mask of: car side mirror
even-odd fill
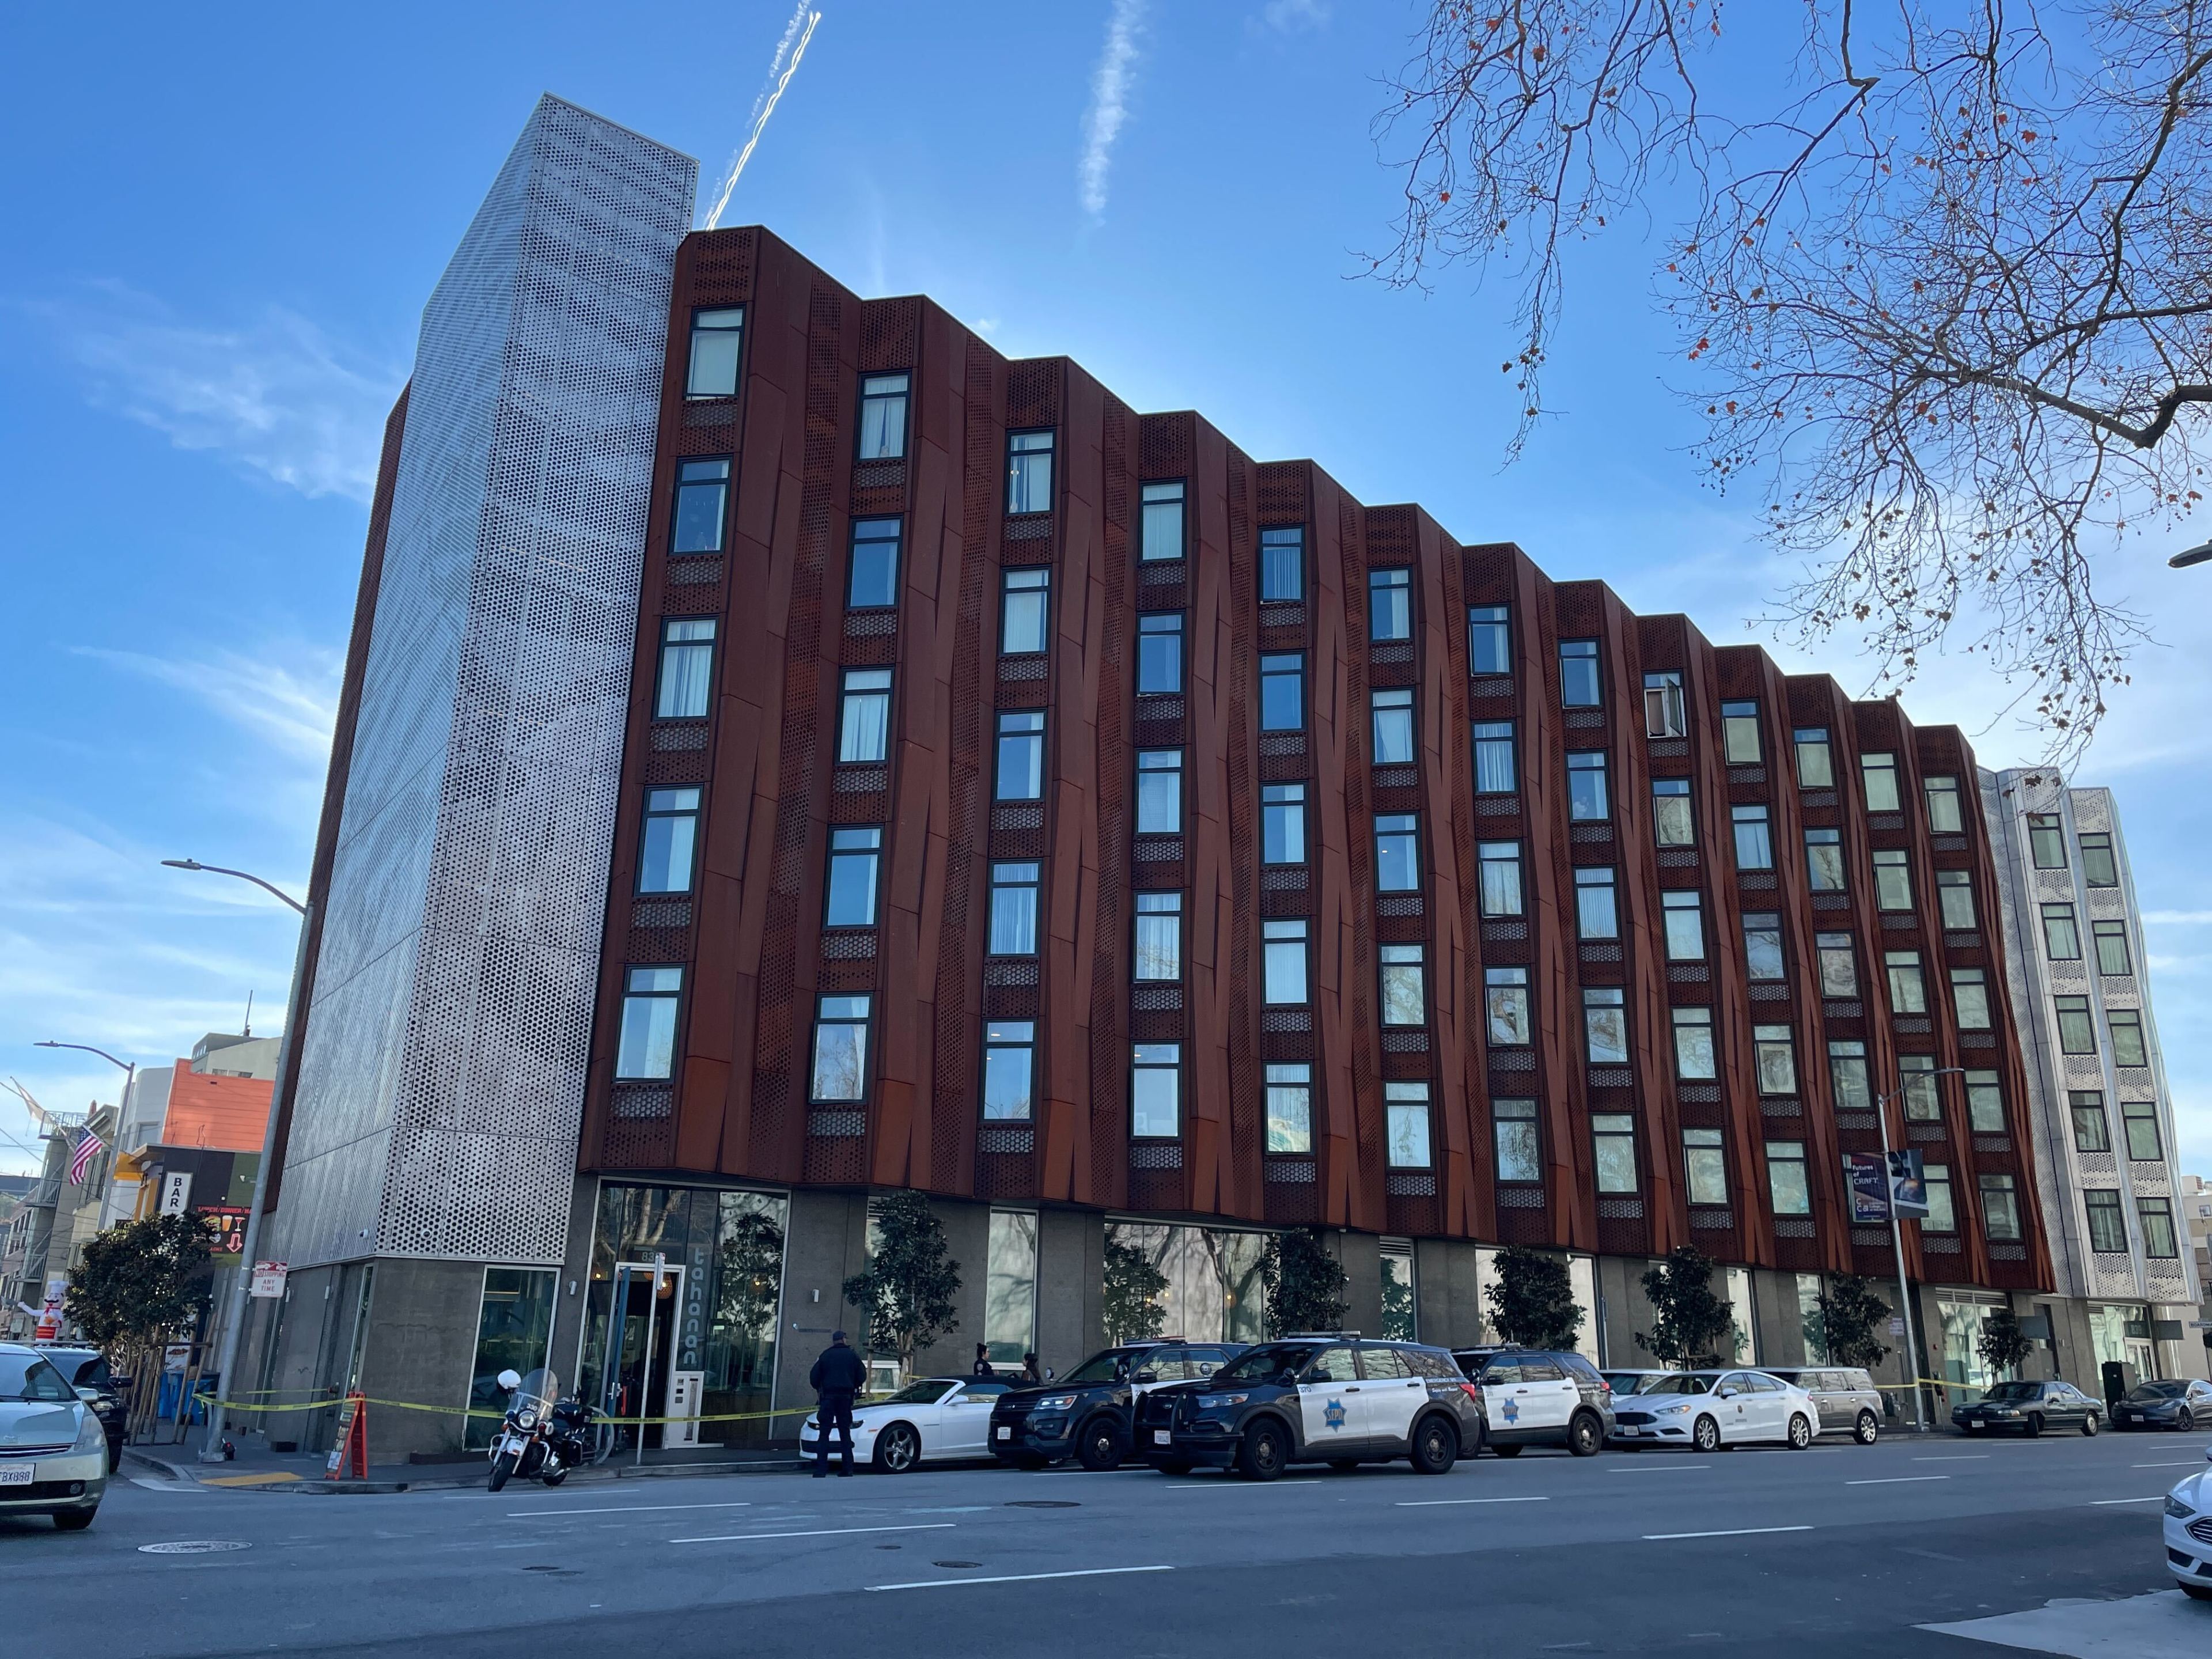
[[[1156,1371],[1147,1370],[1137,1373],[1132,1380],[1136,1384],[1155,1384],[1160,1380]]]
[[[101,1398],[100,1389],[88,1386],[77,1386],[75,1390],[79,1399],[86,1402],[96,1404]]]
[[[1723,1400],[1729,1400],[1736,1397],[1737,1389],[1723,1388],[1717,1391],[1717,1397]]]

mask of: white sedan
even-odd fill
[[[854,1413],[854,1456],[883,1473],[905,1473],[921,1462],[989,1457],[988,1438],[993,1409],[999,1397],[1012,1386],[1010,1382],[984,1379],[926,1378],[915,1380],[889,1397],[857,1406]],[[811,1415],[801,1425],[800,1449],[803,1458],[815,1456],[819,1430]],[[833,1461],[839,1455],[838,1437],[833,1434],[829,1446]]]
[[[2186,1477],[2170,1490],[2164,1506],[2164,1538],[2168,1567],[2179,1588],[2191,1599],[2212,1601],[2212,1468]]]
[[[1728,1445],[1769,1442],[1801,1449],[1809,1445],[1820,1431],[1818,1407],[1806,1390],[1759,1370],[1713,1369],[1662,1376],[1624,1398],[1616,1389],[1613,1440],[1625,1444],[1649,1443],[1688,1445],[1703,1453]]]

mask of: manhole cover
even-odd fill
[[[937,1560],[932,1564],[940,1568],[953,1569],[969,1569],[979,1567],[981,1564],[978,1562],[962,1560]]]
[[[1008,1502],[1005,1506],[1036,1509],[1060,1509],[1079,1507],[1079,1502],[1066,1500],[1013,1500]]]
[[[139,1547],[139,1553],[162,1554],[182,1554],[209,1553],[243,1550],[252,1547],[246,1541],[207,1540],[162,1542]]]

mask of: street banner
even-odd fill
[[[1888,1190],[1894,1214],[1899,1219],[1926,1219],[1929,1212],[1922,1152],[1916,1147],[1888,1152]]]
[[[189,1209],[192,1176],[190,1171],[165,1172],[158,1212],[165,1216],[186,1214]]]
[[[1841,1155],[1850,1194],[1852,1222],[1856,1224],[1885,1222],[1891,1217],[1889,1182],[1882,1157],[1880,1153],[1847,1152]]]

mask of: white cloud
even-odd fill
[[[1317,28],[1326,24],[1330,18],[1331,8],[1326,0],[1269,0],[1261,12],[1261,20],[1269,28],[1285,33],[1308,28]]]
[[[297,761],[319,763],[327,757],[335,717],[342,663],[334,654],[322,653],[312,669],[298,674],[277,663],[224,651],[204,658],[166,658],[139,652],[94,647],[75,647],[76,653],[98,659],[189,694],[225,718]]]
[[[1107,187],[1112,149],[1127,118],[1133,75],[1144,17],[1145,0],[1114,0],[1103,51],[1093,73],[1091,103],[1084,120],[1085,140],[1078,167],[1079,195],[1083,207],[1095,220],[1103,216],[1107,203]]]
[[[2142,920],[2146,923],[2170,925],[2212,925],[2212,910],[2149,910],[2142,913]]]

